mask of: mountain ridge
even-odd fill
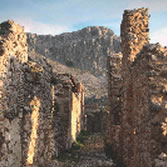
[[[42,55],[48,59],[48,61],[52,66],[54,71],[60,73],[70,73],[76,77],[79,81],[83,83],[86,91],[86,97],[91,97],[96,96],[99,98],[107,95],[107,80],[106,69],[107,57],[114,52],[120,52],[120,38],[116,35],[114,33],[111,29],[101,26],[90,26],[80,30],[72,32],[64,33],[55,36],[49,35],[39,35],[35,34],[27,33],[27,40],[29,47],[29,54],[35,53],[35,51],[38,55]]]

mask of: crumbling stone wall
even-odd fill
[[[24,78],[23,72],[23,68],[22,64],[27,62],[28,57],[27,52],[26,36],[24,33],[24,28],[16,24],[12,21],[8,21],[0,24],[0,79],[0,166],[5,167],[11,166],[16,167],[21,166],[22,156],[21,147],[21,135],[20,137],[21,129],[20,125],[22,118],[22,114],[23,108],[22,103],[24,100],[23,82]]]
[[[108,57],[107,65],[108,75],[108,95],[110,100],[108,101],[109,105],[109,112],[110,110],[108,117],[106,131],[106,141],[107,145],[111,145],[114,153],[118,152],[120,144],[119,138],[120,134],[120,123],[121,105],[121,98],[122,80],[121,72],[122,60],[122,54],[120,53],[113,53],[109,56]]]
[[[108,114],[107,107],[105,106],[99,106],[96,102],[96,104],[91,103],[91,102],[90,100],[90,104],[85,104],[85,130],[91,133],[99,133],[99,132],[103,134],[104,135],[105,135],[106,127],[107,126]]]
[[[71,119],[71,129],[72,141],[75,141],[80,132],[80,131],[84,129],[84,120],[83,122],[84,118],[84,96],[83,87],[81,83],[77,83],[76,85],[75,83],[76,91],[77,92],[73,91],[72,94],[72,102]]]
[[[133,154],[137,166],[146,166],[151,167],[152,165],[151,138],[151,129],[150,120],[152,119],[150,114],[149,107],[149,99],[150,95],[149,91],[148,78],[146,74],[145,76],[148,66],[145,64],[141,64],[145,62],[138,61],[140,55],[137,55],[137,57],[133,65],[135,66],[135,62],[137,65],[134,70],[131,65],[131,72],[132,78],[131,82],[132,88],[133,90],[131,95],[130,95],[133,99],[133,109],[135,114],[133,118],[135,122],[133,124],[133,140],[135,144],[134,146],[133,144],[134,156]],[[144,58],[147,62],[146,54]],[[136,68],[139,67],[138,69]]]
[[[74,80],[72,76],[69,76],[68,79],[63,80],[63,84],[60,84],[61,78],[56,79],[60,82],[54,83],[52,69],[51,67],[44,58],[38,58],[33,55],[27,55],[27,49],[26,36],[24,33],[24,28],[11,21],[8,21],[0,24],[0,94],[0,167],[17,167],[26,166],[24,167],[46,166],[54,157],[58,155],[62,142],[66,145],[65,149],[69,148],[82,128],[83,128],[82,120],[84,108],[84,94],[82,85]],[[58,136],[63,140],[59,141]],[[75,123],[77,119],[78,123],[76,125]]]
[[[122,160],[125,166],[132,167],[156,167],[161,166],[165,167],[167,163],[166,161],[167,149],[166,151],[167,146],[166,141],[167,132],[166,98],[166,62],[167,50],[158,44],[148,44],[149,37],[148,28],[148,9],[142,8],[130,11],[129,9],[124,12],[123,19],[121,26],[121,33],[122,43],[121,43],[123,58],[120,59],[118,55],[117,56],[118,61],[115,61],[114,57],[109,57],[108,62],[109,87],[108,91],[109,97],[110,110],[109,125],[110,129],[108,130],[108,140],[112,146],[113,151],[118,152],[120,160]],[[119,75],[118,79],[114,77]],[[115,70],[117,66],[119,70]],[[118,83],[114,82],[118,80]],[[118,113],[120,113],[119,118]]]
[[[144,45],[148,43],[149,39],[149,30],[148,26],[149,16],[148,9],[146,8],[141,8],[139,9],[129,10],[125,10],[123,15],[123,19],[121,25],[121,49],[123,56],[123,65],[126,65],[127,66],[133,62],[136,56],[136,54],[140,52]]]
[[[92,133],[96,132],[97,133],[99,132],[105,135],[106,125],[106,120],[108,119],[108,115],[107,111],[106,111],[102,109],[97,110],[94,108],[92,108],[92,109],[86,112],[86,129],[88,132],[92,132]]]
[[[141,156],[140,158],[139,150],[137,150],[137,139],[136,135],[137,117],[138,117],[137,112],[134,108],[135,104],[135,98],[134,91],[135,89],[133,83],[133,79],[131,73],[132,72],[131,67],[130,67],[136,57],[136,54],[140,52],[144,45],[148,43],[149,38],[148,27],[148,20],[149,16],[148,13],[148,9],[142,8],[139,9],[131,10],[125,10],[124,14],[123,15],[123,20],[121,26],[121,39],[122,37],[121,47],[123,55],[122,62],[122,66],[123,88],[122,99],[121,110],[122,108],[121,115],[121,132],[120,141],[122,149],[121,151],[123,162],[124,160],[125,165],[129,167],[134,166],[141,166],[139,162],[139,161],[136,160],[142,158]],[[141,162],[143,166],[151,166],[149,154],[147,157],[148,159]],[[147,145],[146,147],[146,151],[145,151],[147,154]],[[142,119],[142,117],[139,116],[139,119]]]
[[[96,133],[91,135],[84,141],[84,144],[83,151],[93,153],[93,152],[96,153],[104,152],[105,143],[104,140],[104,136],[100,133]]]
[[[32,61],[28,61],[27,49],[26,36],[24,33],[24,28],[18,25],[12,21],[7,21],[0,25],[1,44],[0,48],[1,52],[1,73],[0,71],[1,79],[1,97],[0,101],[1,105],[0,109],[1,121],[0,126],[1,130],[0,135],[1,144],[0,155],[0,166],[6,167],[10,166],[15,167],[24,166],[41,165],[48,160],[50,160],[54,154],[55,148],[53,138],[54,133],[52,133],[52,124],[53,120],[50,119],[51,97],[51,70],[49,66],[43,67],[42,65],[38,65]]]
[[[55,104],[55,113],[54,117],[55,121],[55,130],[60,132],[56,134],[55,139],[57,143],[58,151],[60,152],[70,148],[78,135],[80,131],[84,129],[84,89],[81,83],[78,82],[72,75],[66,74],[55,74],[53,78],[52,79],[53,85],[54,83]]]
[[[167,80],[166,72],[167,50],[158,44],[150,44],[145,46],[137,56],[137,58],[132,66],[132,71],[134,90],[135,103],[134,108],[136,112],[136,139],[137,147],[136,149],[141,151],[140,156],[138,160],[139,167],[146,163],[142,162],[145,160],[148,163],[153,166],[158,166],[157,160],[160,155],[167,153],[167,125],[166,127],[167,122],[166,103],[167,103],[166,98],[166,78]],[[165,161],[161,162],[161,166],[165,166]],[[151,159],[151,164],[149,159]]]
[[[48,161],[51,160],[54,155],[58,153],[55,141],[55,137],[54,128],[53,124],[54,120],[52,116],[52,109],[53,105],[52,98],[53,98],[52,89],[51,79],[52,75],[51,67],[47,64],[45,66],[42,64],[38,64],[32,61],[30,61],[24,65],[24,96],[25,98],[24,103],[23,122],[22,120],[23,130],[23,134],[22,142],[24,143],[22,147],[23,157],[23,163],[25,166],[32,165],[42,165],[47,164]]]

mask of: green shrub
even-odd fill
[[[85,146],[81,143],[77,141],[75,141],[72,145],[72,150],[78,150],[83,147]]]

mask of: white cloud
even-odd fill
[[[69,32],[70,30],[70,28],[64,25],[54,24],[46,24],[34,21],[33,20],[29,18],[24,18],[26,19],[17,19],[13,20],[15,21],[19,24],[23,26],[24,26],[25,32],[30,32],[44,35],[49,34],[54,35],[59,34],[65,32]]]
[[[160,42],[158,43],[162,44],[160,45],[167,46],[167,27],[165,27],[163,28],[151,33],[150,35],[151,41],[149,42],[154,43]]]

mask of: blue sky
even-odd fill
[[[122,18],[123,11],[126,9],[130,9],[142,7],[148,7],[150,11],[151,16],[150,21],[150,34],[151,42],[159,42],[163,45],[167,45],[167,0],[0,0],[0,22],[11,19],[25,27],[25,31],[32,32],[39,34],[53,34],[51,35],[59,34],[65,32],[69,32],[81,29],[87,26],[105,26],[112,29],[118,36],[120,33],[120,25]]]

